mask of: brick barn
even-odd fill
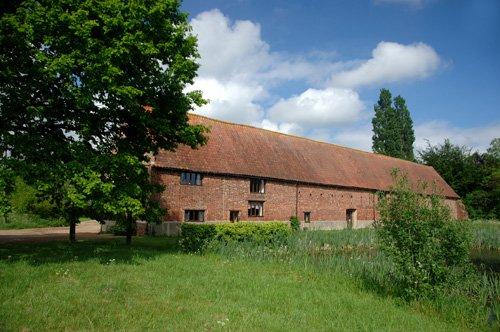
[[[152,179],[164,185],[165,189],[159,198],[162,206],[168,210],[160,232],[175,233],[179,222],[288,220],[294,214],[309,228],[363,227],[371,224],[377,217],[376,207],[377,200],[376,191],[388,189],[392,183],[391,170],[397,168],[407,173],[411,183],[422,181],[433,183],[446,199],[454,217],[461,219],[466,218],[466,213],[458,196],[433,168],[408,161],[253,127],[225,122],[197,115],[190,115],[190,123],[202,124],[210,129],[208,144],[197,149],[181,146],[174,152],[162,151],[152,160],[151,169]]]

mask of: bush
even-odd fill
[[[21,214],[32,214],[37,215],[43,218],[53,218],[58,216],[57,210],[54,204],[51,203],[47,200],[41,200],[37,197],[38,191],[33,187],[25,183],[21,178],[17,177],[15,180],[15,189],[10,198],[12,205],[14,211]]]
[[[108,232],[113,234],[114,235],[119,236],[123,236],[127,235],[127,226],[122,222],[117,222],[112,226],[110,227]],[[133,230],[132,234],[135,235],[136,233],[136,224],[134,221],[133,226]]]
[[[300,229],[300,222],[297,216],[291,216],[290,219],[290,225],[292,230],[296,231]]]
[[[201,252],[206,246],[210,241],[214,239],[216,235],[216,231],[215,224],[198,224],[182,223],[181,228],[181,234],[180,245],[182,249],[187,252]]]
[[[209,224],[197,224],[183,223],[181,227],[181,236],[180,243],[182,250],[190,252],[202,252],[210,242],[216,241],[224,243],[241,242],[250,242],[258,244],[270,244],[286,240],[291,232],[290,227],[284,223],[280,222],[270,222],[266,223],[231,223]]]
[[[456,281],[456,276],[460,275],[469,265],[470,236],[463,224],[457,221],[452,220],[449,209],[443,202],[442,198],[435,195],[425,196],[412,191],[405,176],[401,176],[395,171],[394,176],[395,184],[387,195],[383,196],[379,203],[380,220],[376,225],[379,244],[381,249],[394,263],[396,281],[403,296],[408,299],[426,295],[433,295],[438,288],[452,282]]]

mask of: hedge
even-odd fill
[[[207,224],[197,224],[183,223],[181,227],[181,232],[180,245],[183,250],[189,252],[202,252],[208,244],[213,241],[219,241],[227,243],[234,242],[251,242],[259,244],[269,244],[285,240],[291,233],[291,227],[285,223],[279,222],[267,222],[263,223],[229,223]]]

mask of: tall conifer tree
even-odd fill
[[[374,107],[375,115],[372,120],[373,130],[373,143],[372,148],[374,152],[407,160],[414,161],[413,144],[415,139],[412,120],[404,98],[398,96],[393,99],[389,90],[385,89],[381,89],[378,102]]]

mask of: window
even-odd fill
[[[184,221],[194,221],[203,222],[204,220],[204,210],[185,210],[184,215]]]
[[[262,217],[263,215],[263,202],[259,202],[251,201],[249,202],[248,215],[250,217]]]
[[[230,211],[230,215],[229,218],[231,222],[239,221],[239,211]]]
[[[203,176],[199,173],[186,172],[182,172],[181,175],[181,184],[194,185],[201,185],[202,177]]]
[[[265,191],[265,181],[261,179],[251,179],[250,182],[250,192],[253,193],[264,193]]]
[[[304,222],[306,223],[310,223],[310,218],[311,212],[304,212]]]

